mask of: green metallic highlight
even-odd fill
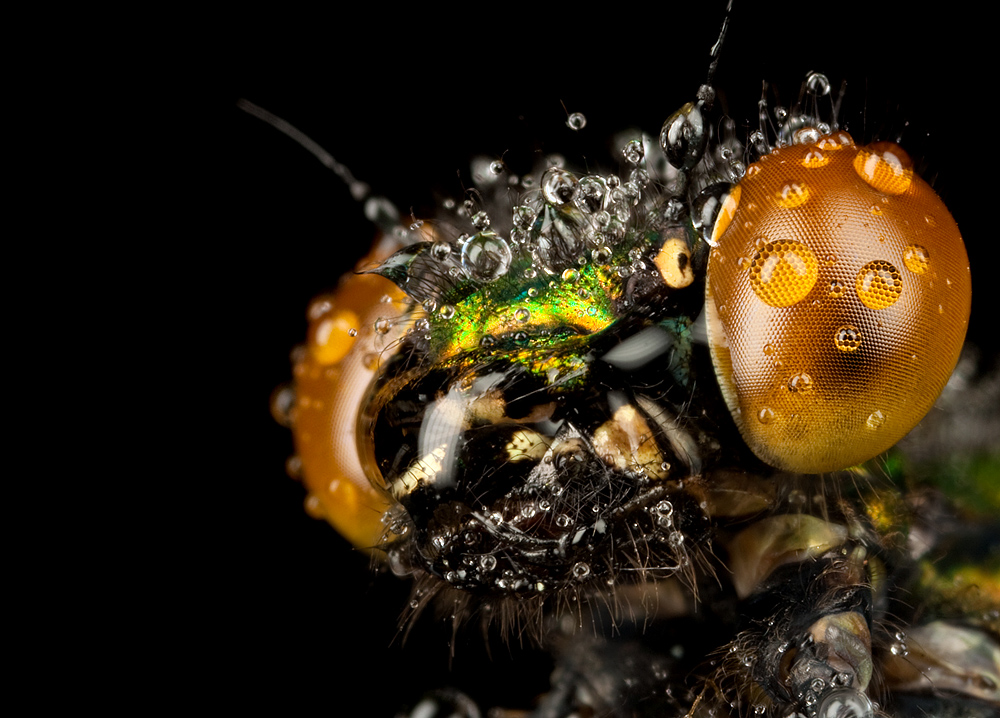
[[[588,336],[604,331],[618,319],[616,304],[622,295],[621,280],[606,266],[587,264],[577,269],[568,269],[560,275],[540,274],[531,278],[523,276],[528,267],[513,267],[506,276],[483,286],[476,292],[448,307],[448,317],[439,312],[431,317],[431,353],[441,359],[492,345],[503,338],[509,338],[535,346],[551,344],[550,339],[554,333]]]

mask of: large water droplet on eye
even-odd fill
[[[894,143],[880,142],[858,151],[852,163],[855,171],[868,185],[879,191],[892,195],[902,194],[909,189],[913,181],[912,162],[907,154]]]
[[[334,364],[340,361],[354,345],[353,340],[356,336],[357,332],[355,328],[359,323],[358,316],[348,310],[332,311],[317,322],[311,327],[308,344],[310,353],[317,362],[324,365]]]
[[[828,165],[831,160],[830,156],[823,154],[819,149],[812,149],[807,152],[801,161],[801,165],[807,169],[817,169]]]
[[[810,194],[809,188],[805,183],[796,181],[790,181],[785,183],[780,189],[775,192],[775,199],[778,205],[784,208],[789,209],[799,207],[808,201]]]
[[[850,325],[843,325],[836,330],[834,336],[834,343],[837,349],[843,352],[852,352],[858,349],[862,342],[862,337],[858,328]]]
[[[506,241],[493,234],[479,234],[466,242],[462,249],[462,264],[473,278],[483,281],[493,281],[506,273],[512,261],[512,252]]]
[[[912,244],[906,247],[904,251],[904,264],[906,268],[915,274],[924,274],[928,268],[929,260],[929,253],[925,248],[919,245]]]
[[[871,309],[878,310],[886,308],[894,304],[898,299],[902,290],[902,283],[898,270],[888,262],[883,260],[875,260],[864,265],[859,272],[856,279],[856,292],[863,303]]]
[[[814,253],[805,245],[792,239],[778,242],[767,242],[755,255],[749,267],[751,286],[756,295],[768,305],[776,307],[786,307],[794,305],[805,297],[813,287],[818,277],[818,263]]]
[[[560,206],[568,203],[575,199],[579,190],[579,183],[573,174],[557,167],[549,167],[542,176],[542,191],[544,199],[552,205]]]

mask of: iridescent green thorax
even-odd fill
[[[432,354],[444,360],[458,353],[496,346],[498,342],[511,342],[518,347],[551,348],[574,336],[589,336],[603,331],[612,325],[619,316],[618,308],[623,292],[620,282],[608,266],[598,266],[591,263],[577,269],[570,268],[557,275],[539,274],[529,266],[521,272],[512,271],[497,281],[486,285],[455,304],[445,304],[431,317],[430,348]]]

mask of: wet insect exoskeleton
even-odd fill
[[[312,306],[310,340],[296,363],[295,423],[298,452],[309,480],[310,451],[344,454],[313,428],[329,413],[323,380],[343,390],[346,356],[368,372],[372,385],[350,383],[360,421],[343,426],[374,489],[354,488],[354,500],[375,502],[379,548],[393,572],[415,577],[411,613],[442,606],[460,623],[481,620],[513,637],[527,633],[558,656],[551,689],[533,715],[909,715],[954,710],[956,715],[989,715],[996,705],[996,528],[988,474],[944,491],[935,475],[914,478],[901,459],[865,469],[842,470],[894,444],[898,434],[865,447],[869,435],[889,432],[906,402],[929,406],[956,361],[969,272],[947,212],[897,148],[857,142],[815,103],[838,91],[812,74],[799,104],[738,140],[710,120],[715,91],[708,85],[666,122],[660,137],[637,137],[623,148],[623,172],[576,172],[551,161],[516,179],[498,159],[483,163],[479,190],[422,228],[388,260]],[[912,336],[915,347],[933,336],[948,348],[917,371],[879,378],[875,372]],[[346,485],[325,474],[311,483],[315,511],[337,521],[317,486],[343,500]],[[760,317],[772,340],[751,334],[761,356],[735,359],[741,331]],[[856,233],[830,230],[832,212],[806,210],[834,195]],[[807,402],[839,417],[833,428],[815,429],[803,418]],[[712,316],[701,319],[707,277],[722,283],[709,291]],[[789,334],[799,326],[823,329],[801,338]],[[728,285],[721,265],[744,277]],[[948,521],[965,525],[961,533],[941,530]],[[748,246],[729,250],[746,228]],[[853,419],[839,412],[842,404],[856,404]],[[352,356],[354,343],[364,341],[372,348]],[[894,382],[905,400],[884,395]],[[891,347],[879,347],[879,331],[889,334]],[[835,249],[812,244],[830,235]],[[906,292],[921,285],[915,305]]]

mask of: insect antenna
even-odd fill
[[[710,55],[711,59],[707,75],[706,84],[711,86],[721,53],[721,51],[729,25],[733,4],[733,0],[728,0],[722,24],[718,38],[710,50]]]
[[[236,101],[237,108],[259,119],[296,142],[316,158],[346,184],[352,197],[356,202],[363,203],[364,216],[384,233],[397,232],[401,230],[399,210],[386,198],[372,195],[370,185],[356,179],[347,166],[337,161],[329,152],[292,124],[243,97]]]

